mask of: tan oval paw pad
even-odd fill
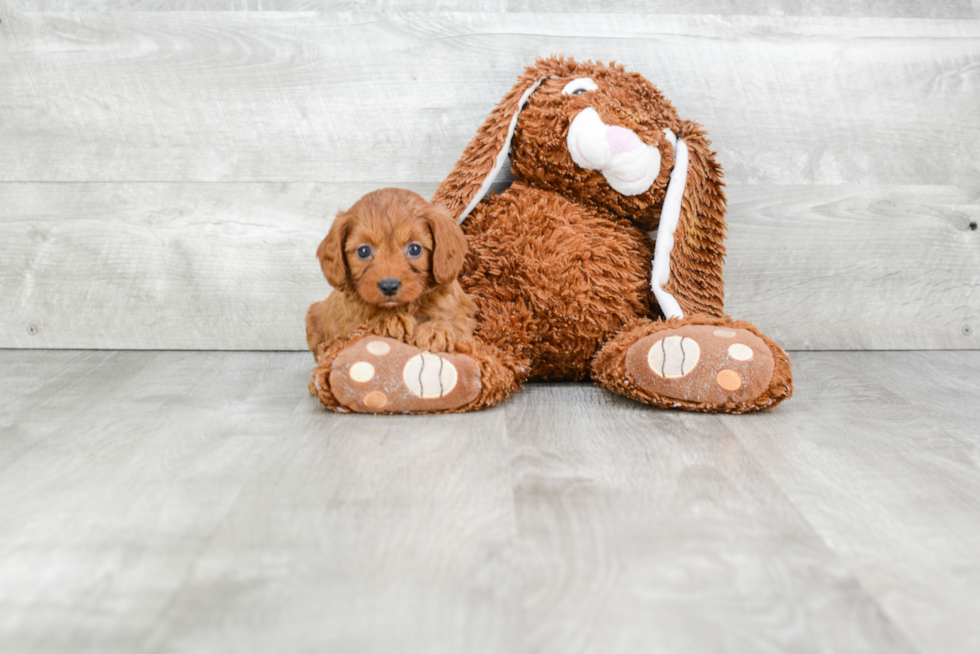
[[[351,366],[349,373],[351,379],[357,382],[363,383],[368,381],[374,377],[375,371],[374,366],[367,362],[362,361],[356,363]]]
[[[739,361],[747,361],[753,357],[753,351],[749,346],[739,343],[731,345],[728,349],[728,353],[730,357]]]
[[[697,342],[690,338],[683,338],[679,336],[670,336],[659,340],[651,347],[647,357],[649,367],[656,375],[666,378],[678,378],[686,376],[697,364],[700,357],[700,348]]]
[[[376,340],[368,343],[366,346],[367,351],[376,356],[383,356],[389,353],[391,348],[385,341]]]

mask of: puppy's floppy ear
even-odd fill
[[[338,213],[327,235],[320,244],[317,250],[317,257],[320,263],[323,273],[329,284],[335,288],[343,288],[347,275],[347,269],[344,250],[345,242],[354,216],[348,211]]]
[[[531,95],[547,77],[566,74],[578,66],[572,58],[552,57],[547,59],[539,59],[534,66],[526,68],[514,86],[493,110],[467,146],[453,169],[434,194],[432,201],[447,206],[456,224],[461,224],[473,209],[486,194],[506,160],[517,123],[519,113]]]
[[[462,269],[467,249],[467,243],[464,233],[454,220],[448,209],[442,206],[433,204],[428,206],[424,213],[424,217],[428,224],[433,238],[432,273],[437,283],[441,285],[449,283],[456,279]]]

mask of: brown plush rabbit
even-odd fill
[[[469,251],[460,282],[478,304],[476,338],[460,342],[453,355],[436,355],[360,330],[331,344],[320,357],[310,388],[326,406],[339,410],[374,412],[429,412],[470,410],[497,403],[527,380],[579,380],[587,378],[616,393],[656,406],[701,411],[740,413],[772,407],[792,395],[791,363],[782,349],[750,324],[723,315],[724,203],[720,171],[699,124],[680,119],[672,105],[644,77],[618,66],[553,57],[529,66],[478,131],[432,199],[455,215],[469,238]],[[499,196],[486,193],[509,154],[516,182]],[[350,369],[363,361],[379,372],[369,380],[352,379]],[[386,396],[382,407],[368,406],[361,399],[377,392]],[[384,358],[372,354],[378,340],[390,346]]]

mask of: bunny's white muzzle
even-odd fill
[[[572,160],[580,167],[592,170],[599,170],[613,189],[626,196],[634,196],[647,192],[660,173],[661,156],[658,149],[645,143],[632,131],[623,127],[606,125],[593,108],[586,108],[576,116],[569,127],[567,145]]]

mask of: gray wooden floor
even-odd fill
[[[361,417],[324,413],[305,392],[311,358],[305,353],[0,351],[0,652],[557,652],[977,652],[980,642],[980,352],[796,352],[797,396],[771,413],[725,418],[652,410],[585,385],[532,385],[500,407],[476,414],[435,417]]]

